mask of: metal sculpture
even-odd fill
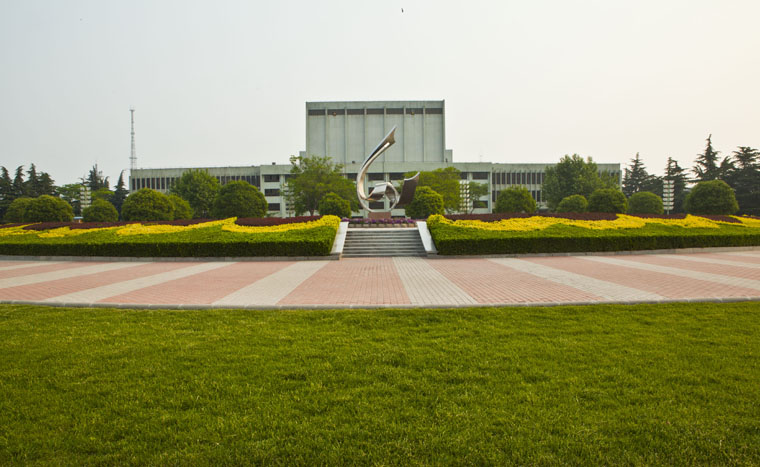
[[[396,130],[396,126],[394,126],[382,141],[378,145],[367,157],[361,166],[357,176],[356,184],[359,201],[363,208],[370,212],[377,212],[369,207],[365,201],[377,201],[381,200],[385,197],[389,198],[391,210],[397,207],[403,207],[411,201],[414,195],[419,178],[419,172],[411,178],[405,179],[402,187],[402,191],[400,195],[394,186],[389,182],[384,182],[375,184],[369,195],[365,195],[365,185],[364,180],[371,164],[387,149],[395,143],[394,134]]]

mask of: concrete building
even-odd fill
[[[306,149],[299,154],[303,156],[329,156],[336,162],[344,165],[344,174],[353,181],[365,157],[382,139],[392,127],[396,125],[395,142],[371,167],[366,184],[369,188],[379,181],[402,181],[405,173],[453,167],[461,172],[463,195],[467,199],[466,183],[473,181],[488,184],[490,195],[477,200],[466,200],[475,204],[474,213],[490,213],[500,191],[514,185],[526,186],[540,206],[545,204],[542,187],[546,168],[554,163],[508,164],[484,162],[453,162],[453,151],[445,148],[445,101],[370,101],[366,102],[306,102]],[[235,180],[244,180],[259,188],[266,197],[271,215],[286,217],[295,215],[286,204],[283,194],[283,187],[290,174],[291,164],[274,164],[255,166],[223,167],[201,167],[223,184]],[[130,175],[130,190],[146,187],[166,192],[187,168],[166,168],[162,169],[133,169]],[[597,164],[600,171],[612,173],[620,181],[620,164]],[[390,206],[386,200],[369,204],[372,209],[386,209]],[[392,210],[392,216],[403,216],[403,209]],[[354,215],[367,215],[363,210]]]

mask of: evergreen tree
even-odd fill
[[[704,153],[697,155],[696,164],[693,169],[696,176],[695,181],[706,181],[718,179],[720,173],[720,169],[718,165],[718,156],[719,152],[714,150],[711,141],[711,135],[709,135]]]
[[[24,196],[25,191],[24,180],[23,165],[16,168],[15,176],[12,183],[12,194],[14,199],[19,197]]]
[[[666,180],[673,181],[674,189],[674,206],[671,212],[675,212],[680,213],[684,212],[684,208],[683,204],[685,197],[685,189],[687,181],[686,170],[679,166],[676,160],[669,157],[667,162],[666,173],[662,180]]]
[[[6,167],[0,167],[0,222],[5,217],[5,213],[8,207],[13,200],[12,183],[9,173]]]
[[[110,200],[119,213],[121,211],[121,207],[124,201],[129,193],[125,186],[123,178],[123,170],[119,176],[116,188],[113,195]]]
[[[94,192],[102,188],[110,189],[108,177],[103,177],[102,172],[100,172],[96,163],[89,172],[86,180],[82,180],[84,184],[90,187],[91,192]]]
[[[641,161],[639,153],[636,154],[635,158],[631,159],[631,163],[630,167],[625,169],[622,185],[622,192],[628,197],[637,192],[644,191],[651,177],[648,173],[642,161]]]
[[[39,176],[39,188],[38,190],[40,195],[55,195],[55,188],[54,181],[47,172],[42,172]]]
[[[735,191],[736,196],[739,206],[739,212],[743,214],[760,215],[760,150],[749,147],[739,147],[738,150],[733,152],[732,163],[733,170],[729,174],[726,180]]]
[[[26,196],[34,198],[39,196],[40,183],[36,169],[35,165],[36,164],[32,163],[29,168],[27,172],[27,179],[24,183],[24,192]]]

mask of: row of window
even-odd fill
[[[524,172],[520,173],[504,172],[494,172],[492,175],[492,184],[509,185],[530,185],[543,184],[545,174],[542,172]]]
[[[369,108],[365,109],[308,109],[308,116],[321,116],[328,115],[332,116],[345,115],[380,115],[384,114],[393,115],[399,115],[403,114],[412,115],[420,115],[424,114],[433,115],[440,115],[444,112],[442,108]]]
[[[150,188],[156,190],[168,190],[175,184],[179,177],[149,177],[145,178],[131,178],[131,191],[135,191],[144,188]],[[232,181],[244,181],[256,187],[260,186],[260,177],[256,175],[242,175],[236,176],[215,176],[222,186]]]
[[[545,201],[543,198],[542,194],[542,190],[530,190],[531,195],[536,202],[540,202]],[[501,191],[502,190],[493,190],[492,193],[492,202],[494,202],[495,203]]]

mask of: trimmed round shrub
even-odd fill
[[[173,207],[173,214],[174,220],[192,219],[193,215],[193,211],[188,201],[187,201],[175,194],[171,194],[167,196]]]
[[[244,181],[234,181],[228,183],[221,188],[213,201],[212,212],[213,217],[218,218],[241,217],[262,217],[266,214],[268,207],[267,201],[262,193],[255,187]]]
[[[42,195],[34,199],[29,202],[23,217],[23,222],[68,222],[73,220],[73,209],[71,205],[62,199],[47,195]]]
[[[24,217],[27,209],[33,198],[21,197],[23,198],[18,198],[12,201],[8,207],[5,214],[4,219],[5,222],[13,223],[24,222]]]
[[[405,211],[406,216],[415,219],[425,219],[431,215],[444,213],[444,205],[442,196],[427,186],[417,186],[414,197],[410,203],[406,206]]]
[[[739,208],[734,192],[728,184],[721,180],[713,180],[709,181],[699,182],[691,191],[685,200],[685,206],[686,212],[693,214],[704,214],[727,215],[733,214],[737,212]]]
[[[536,211],[536,203],[529,190],[521,186],[514,186],[501,191],[498,195],[494,209],[495,213],[526,213],[531,214]]]
[[[614,189],[596,189],[590,196],[588,202],[588,212],[595,212],[620,213],[625,213],[627,208],[627,201],[625,196],[621,191]]]
[[[577,194],[563,198],[557,207],[556,212],[569,212],[580,213],[588,211],[588,202],[584,196]]]
[[[84,222],[114,222],[118,221],[119,215],[115,207],[109,202],[102,199],[95,199],[90,206],[84,209],[82,213]]]
[[[122,206],[122,219],[126,221],[146,221],[173,220],[173,207],[167,196],[157,191],[147,188],[143,188],[127,196]]]
[[[351,209],[350,202],[344,199],[335,193],[330,192],[326,194],[320,201],[318,205],[318,210],[321,215],[334,215],[343,218],[351,217]]]
[[[663,214],[664,211],[663,206],[662,199],[654,193],[643,191],[633,194],[629,199],[627,212],[630,214]]]

